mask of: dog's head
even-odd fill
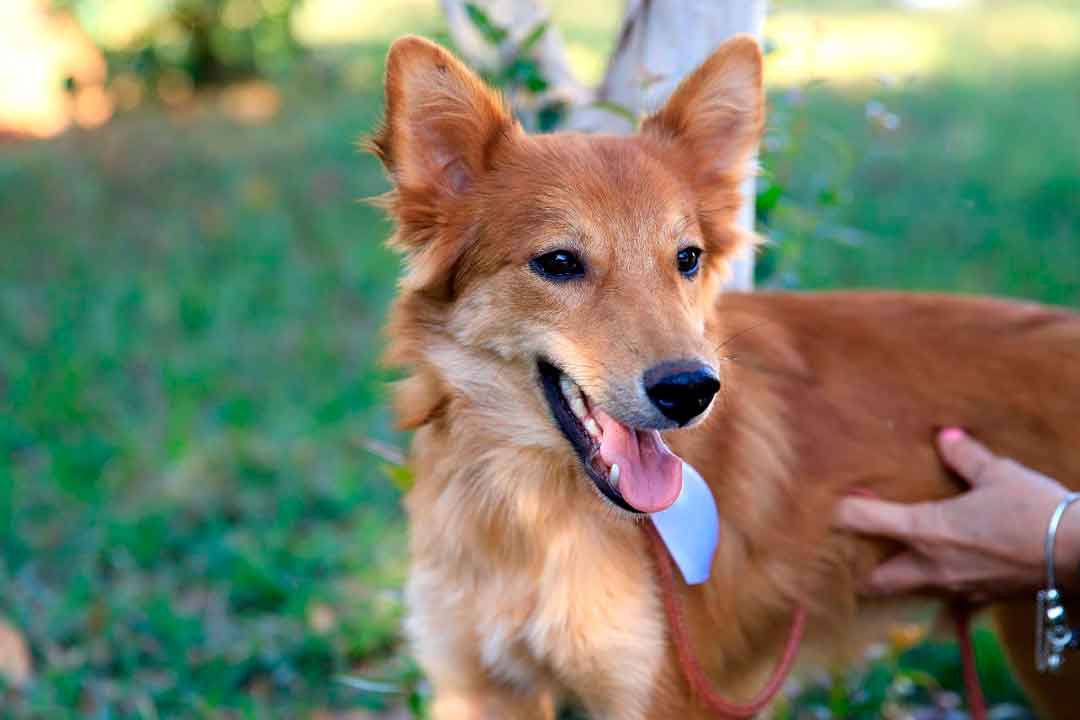
[[[459,395],[472,393],[476,402],[544,426],[551,445],[576,452],[587,475],[609,501],[628,511],[651,512],[671,505],[681,488],[681,464],[660,439],[659,431],[689,426],[704,418],[721,383],[716,349],[705,328],[732,254],[754,239],[735,226],[740,184],[763,124],[762,67],[757,43],[743,36],[729,41],[682,83],[665,106],[631,136],[525,135],[497,95],[445,49],[415,36],[394,43],[386,67],[386,120],[369,144],[388,169],[395,188],[384,200],[398,227],[393,243],[407,254],[407,267],[391,326],[391,361],[429,367]],[[417,425],[426,418],[419,412],[408,421]]]

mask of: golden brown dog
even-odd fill
[[[809,607],[806,662],[839,663],[882,631],[882,612],[897,613],[911,602],[865,603],[856,598],[854,580],[897,548],[829,529],[836,500],[857,486],[889,499],[915,502],[959,492],[932,448],[934,429],[963,426],[994,448],[1075,487],[1080,479],[1080,318],[1063,310],[985,299],[884,293],[720,294],[728,258],[754,239],[734,226],[739,184],[763,125],[762,58],[754,41],[738,37],[720,48],[633,137],[524,134],[494,93],[443,48],[412,36],[395,43],[387,59],[385,123],[369,144],[389,170],[395,189],[385,198],[407,266],[389,324],[389,360],[410,370],[395,400],[402,426],[416,429],[411,456],[417,484],[406,499],[411,525],[408,634],[434,687],[434,718],[551,718],[560,698],[573,697],[596,719],[709,717],[678,671],[640,518],[671,503],[680,488],[678,456],[700,469],[716,497],[723,529],[709,584],[679,590],[696,655],[719,687],[736,700],[753,694],[777,660],[796,605]],[[1026,599],[994,610],[1019,675],[1049,718],[1075,717],[1080,660],[1053,679],[1032,672],[1032,602]]]

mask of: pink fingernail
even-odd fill
[[[955,427],[949,427],[942,430],[940,434],[940,439],[944,442],[950,442],[961,439],[965,436],[965,432],[961,428]]]

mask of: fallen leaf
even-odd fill
[[[0,672],[10,684],[16,687],[22,687],[30,680],[32,672],[31,659],[28,646],[22,633],[0,617]]]
[[[309,605],[307,611],[307,617],[309,625],[314,631],[320,634],[324,634],[328,633],[333,629],[337,622],[337,616],[334,610],[328,604],[316,602]]]

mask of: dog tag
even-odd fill
[[[653,523],[685,580],[690,585],[700,584],[708,580],[719,536],[719,519],[714,496],[702,477],[695,468],[684,461],[682,465],[682,486],[679,496],[671,506],[650,516]]]

